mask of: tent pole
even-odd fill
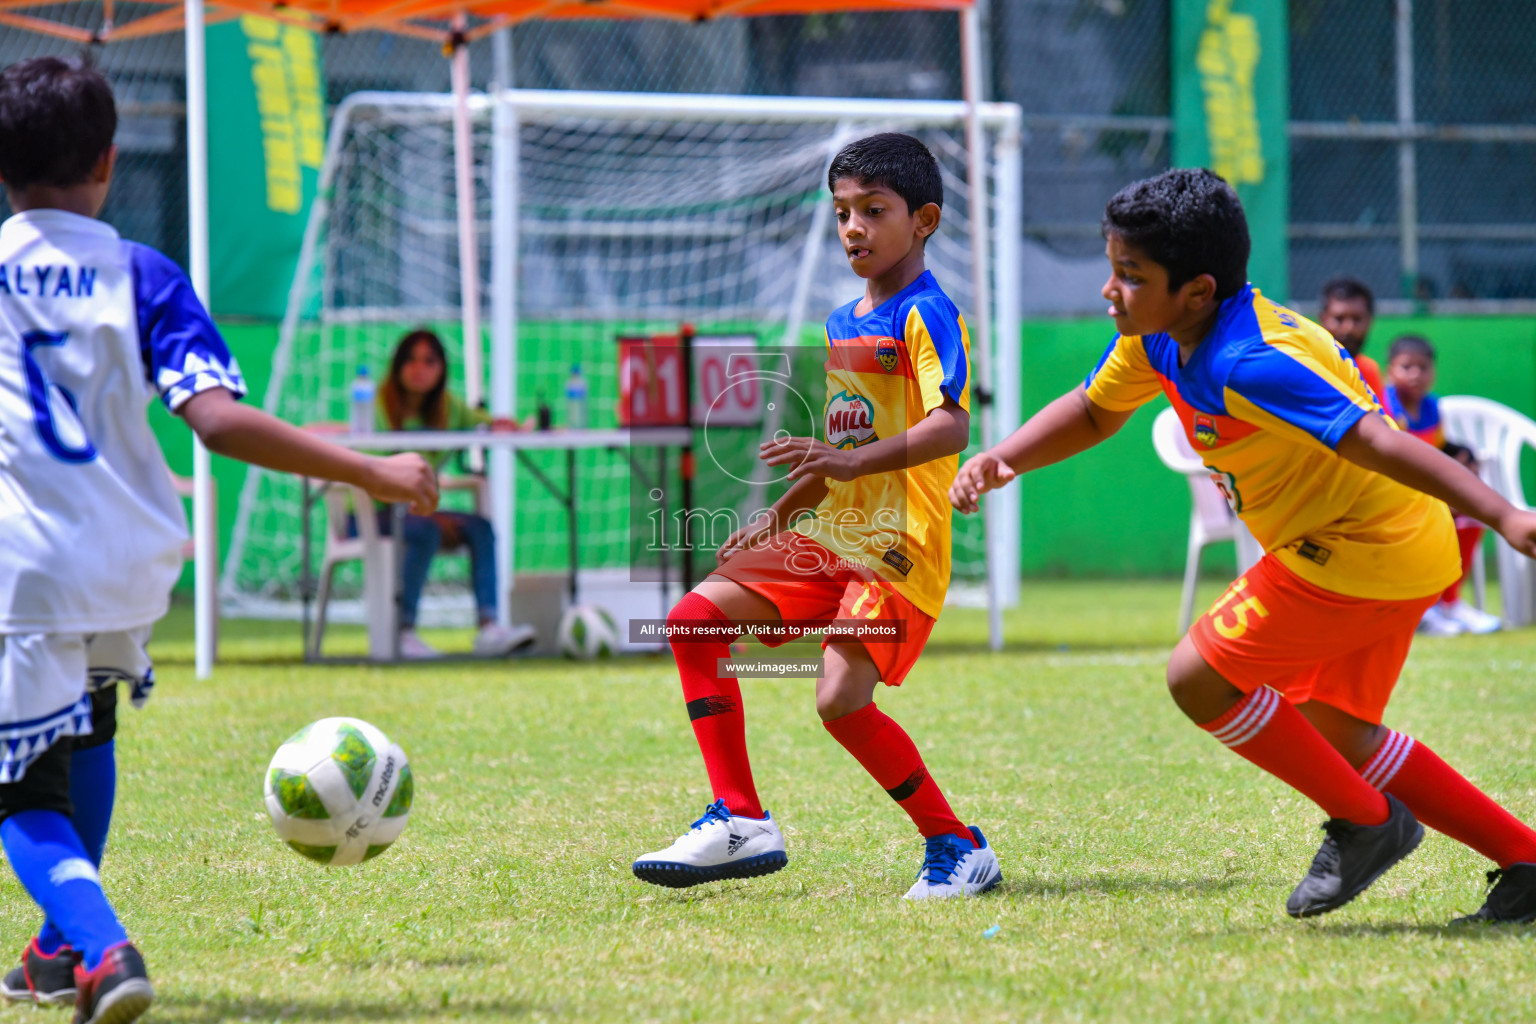
[[[190,277],[196,294],[205,306],[210,306],[210,276],[205,13],[203,0],[185,0],[186,116],[188,162],[188,217]],[[195,608],[195,677],[200,680],[210,678],[217,650],[217,528],[213,518],[213,486],[210,454],[199,438],[193,437],[193,516]]]
[[[454,99],[453,128],[460,272],[461,304],[466,391],[468,405],[478,407],[484,397],[484,377],[482,343],[480,329],[479,254],[476,233],[476,196],[473,170],[474,156],[471,118],[469,108],[470,75],[468,45],[460,36],[468,23],[463,14],[455,16],[451,71],[452,87]]]
[[[990,216],[986,171],[985,137],[977,108],[982,99],[982,75],[979,15],[973,6],[961,11],[961,62],[967,158],[967,203],[970,216],[970,246],[972,285],[971,353],[976,370],[973,396],[979,397],[981,446],[985,449],[996,443],[991,402],[992,382],[992,319],[988,236]],[[989,622],[989,646],[993,651],[1002,649],[1003,573],[1016,571],[1001,563],[998,539],[1001,534],[997,503],[989,500],[983,503]]]

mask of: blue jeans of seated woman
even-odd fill
[[[426,583],[431,562],[442,545],[442,529],[434,518],[406,514],[404,518],[401,541],[404,548],[401,573],[400,626],[406,629],[414,628],[420,600]],[[487,518],[469,513],[444,512],[437,515],[451,520],[453,526],[462,536],[469,551],[472,589],[474,593],[479,621],[483,622],[494,618],[497,611],[497,581],[494,532]],[[390,533],[391,515],[388,509],[379,511],[380,532],[386,535]]]

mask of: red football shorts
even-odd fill
[[[762,546],[735,554],[712,573],[740,584],[772,602],[783,620],[804,623],[862,622],[896,624],[895,639],[870,639],[861,641],[879,671],[882,682],[898,687],[917,660],[931,632],[935,619],[917,608],[886,581],[862,565],[845,561],[822,545],[794,531],[784,531]]]
[[[1296,705],[1315,699],[1373,724],[1379,724],[1424,612],[1439,599],[1438,593],[1409,600],[1375,600],[1343,596],[1308,583],[1284,567],[1273,555],[1267,555],[1241,578],[1191,627],[1190,638],[1206,663],[1245,694],[1267,684]]]

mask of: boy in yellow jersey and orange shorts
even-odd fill
[[[761,446],[766,464],[787,467],[791,486],[772,508],[733,534],[719,550],[717,570],[674,607],[667,621],[687,706],[715,798],[701,818],[671,846],[636,859],[632,871],[642,880],[674,887],[771,873],[788,862],[782,832],[759,802],[747,753],[739,683],[720,669],[740,633],[757,631],[771,645],[782,642],[776,629],[838,624],[826,640],[816,708],[826,728],[909,815],[925,840],[925,859],[908,899],[940,898],[987,891],[1002,879],[996,858],[980,830],[957,819],[907,733],[871,701],[877,684],[900,685],[922,650],[948,589],[952,515],[945,495],[969,436],[968,335],[957,310],[924,267],[924,242],[939,227],[943,194],[938,162],[918,139],[887,132],[850,143],[834,158],[827,175],[845,251],[853,270],[868,283],[864,297],[835,311],[827,322],[825,439],[788,436]]]
[[[1461,572],[1449,504],[1496,529],[1521,552],[1536,552],[1536,514],[1514,508],[1454,460],[1398,430],[1381,412],[1352,360],[1323,328],[1265,298],[1245,280],[1250,238],[1239,198],[1222,179],[1204,170],[1176,170],[1126,187],[1109,202],[1102,222],[1111,273],[1102,291],[1119,333],[1085,383],[1044,408],[1009,438],[963,465],[949,493],[955,508],[975,512],[979,496],[1026,472],[1063,460],[1110,437],[1145,403],[1166,394],[1211,475],[1267,553],[1200,618],[1172,653],[1166,681],[1183,713],[1235,752],[1294,787],[1327,811],[1326,838],[1285,909],[1297,918],[1326,913],[1347,903],[1420,843],[1424,823],[1489,856],[1498,866],[1486,904],[1467,921],[1536,920],[1536,833],[1458,774],[1422,743],[1381,723],[1421,614]]]

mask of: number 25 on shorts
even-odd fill
[[[1231,604],[1249,587],[1246,576],[1238,579],[1212,607],[1207,614],[1218,634],[1227,639],[1234,640],[1244,635],[1250,627],[1250,611],[1259,618],[1268,617],[1269,613],[1257,596],[1249,596],[1235,604]],[[1228,621],[1228,615],[1235,621]]]

